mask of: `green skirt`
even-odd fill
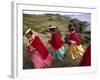
[[[64,57],[65,50],[64,47],[62,47],[58,50],[53,52],[53,55],[54,57],[60,59],[61,61]]]

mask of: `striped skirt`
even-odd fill
[[[61,48],[56,51],[53,52],[53,55],[54,57],[60,59],[61,61],[64,57],[65,50],[63,46]]]

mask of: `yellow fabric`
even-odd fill
[[[69,44],[69,49],[68,50],[71,55],[72,59],[75,59],[82,56],[84,52],[84,48],[83,50],[82,45],[77,46],[76,44],[71,44],[70,46]]]

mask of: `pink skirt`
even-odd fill
[[[32,63],[33,63],[35,68],[44,68],[48,66],[52,66],[51,65],[53,61],[53,58],[51,54],[49,53],[47,58],[44,60],[38,52],[34,52],[36,53],[32,54]]]
[[[52,62],[53,62],[54,58],[51,54],[50,52],[47,57],[44,61],[47,66],[51,66]]]

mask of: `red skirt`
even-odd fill
[[[81,62],[80,65],[81,66],[90,66],[91,64],[91,46],[89,46],[86,50],[83,57]]]

